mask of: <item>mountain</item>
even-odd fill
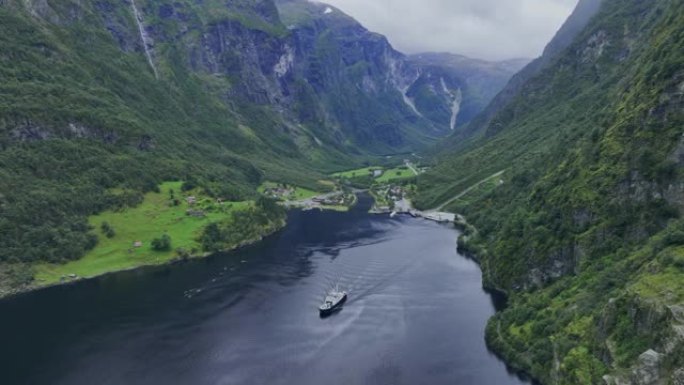
[[[458,246],[482,262],[486,286],[509,294],[509,307],[491,320],[486,331],[489,345],[516,367],[549,384],[678,384],[684,382],[684,218],[684,141],[684,2],[668,0],[604,0],[589,23],[569,21],[562,40],[551,44],[543,64],[531,74],[516,77],[476,121],[488,121],[466,147],[453,144],[434,169],[419,179],[419,205],[426,209],[447,202],[447,209],[464,214],[469,223]]]
[[[284,22],[295,37],[295,54],[304,62],[293,65],[314,89],[315,96],[322,102],[326,114],[322,119],[325,125],[335,127],[340,130],[355,130],[358,140],[374,149],[383,148],[368,132],[393,138],[412,137],[417,129],[419,133],[433,137],[443,137],[481,111],[515,73],[527,62],[523,59],[506,61],[498,63],[472,59],[463,56],[445,53],[429,53],[407,56],[393,49],[385,37],[369,31],[352,18],[336,8],[326,4],[304,0],[279,0],[277,4]],[[400,116],[404,118],[388,120],[387,116]],[[413,142],[425,143],[425,139],[417,138]],[[318,67],[327,69],[319,72]]]
[[[317,190],[330,188],[317,182],[327,173],[359,165],[381,155],[416,151],[430,145],[450,131],[449,118],[424,116],[415,105],[423,105],[420,95],[408,96],[407,91],[425,71],[392,48],[384,36],[371,32],[336,8],[304,1],[236,0],[225,2],[214,0],[193,1],[107,0],[76,1],[0,0],[0,206],[0,284],[10,265],[60,263],[80,258],[99,241],[86,218],[109,209],[123,210],[140,204],[145,193],[157,190],[163,181],[182,181],[187,188],[199,188],[209,197],[233,201],[255,199],[257,186],[266,180],[291,183]],[[447,81],[447,88],[438,88],[440,108],[451,111],[461,83]]]
[[[437,138],[446,135],[448,129],[435,125],[423,118],[405,101],[401,89],[411,80],[415,71],[407,66],[402,54],[393,49],[385,37],[367,30],[355,20],[337,9],[321,3],[314,3],[304,0],[277,2],[283,21],[291,33],[292,69],[285,80],[297,86],[300,101],[293,106],[301,121],[313,127],[326,127],[334,131],[334,135],[342,142],[347,142],[375,153],[386,153],[411,150],[435,142]],[[311,111],[312,102],[318,104],[318,109]]]
[[[603,0],[580,0],[574,10],[545,48],[542,55],[529,63],[516,73],[485,108],[483,113],[474,118],[471,124],[455,133],[444,148],[461,144],[471,138],[483,135],[492,135],[502,124],[496,118],[500,110],[519,94],[523,85],[529,80],[551,64],[559,53],[566,49],[574,40],[576,36],[580,33],[598,11]]]
[[[431,117],[434,122],[449,122],[449,127],[457,132],[488,105],[491,100],[504,88],[510,79],[514,75],[529,63],[529,59],[517,59],[495,62],[469,58],[465,56],[449,53],[434,53],[429,52],[407,56],[409,62],[421,69],[421,75],[411,86],[407,91],[407,95],[412,98],[419,112],[425,116]],[[439,90],[446,90],[449,84],[458,96],[453,98],[456,103],[450,105],[434,101],[429,95],[440,96]]]
[[[351,163],[333,144],[319,144],[312,133],[285,120],[266,101],[278,92],[265,93],[268,83],[259,66],[245,68],[244,63],[280,59],[258,56],[256,47],[278,54],[272,45],[288,33],[279,21],[275,6],[266,2],[233,2],[230,8],[209,2],[198,8],[193,2],[172,4],[106,1],[86,2],[3,1],[0,5],[0,62],[0,261],[7,263],[47,261],[60,262],[78,258],[97,242],[86,221],[87,216],[109,209],[138,205],[146,191],[154,191],[162,181],[181,180],[203,187],[209,195],[238,201],[253,196],[255,188],[264,178],[298,180],[301,184],[314,186],[318,173],[312,169],[316,163],[333,167]],[[225,34],[246,45],[238,60],[228,49],[222,52],[214,43]]]

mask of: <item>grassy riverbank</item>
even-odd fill
[[[182,249],[193,255],[202,254],[202,248],[198,239],[203,228],[209,224],[230,218],[231,214],[237,211],[244,211],[253,206],[253,202],[218,202],[210,198],[192,193],[181,193],[181,182],[166,182],[161,185],[159,191],[146,194],[142,203],[135,207],[117,211],[107,211],[89,218],[89,222],[98,237],[98,244],[82,258],[63,264],[41,264],[36,266],[34,286],[45,286],[71,279],[74,275],[80,278],[94,277],[106,273],[147,265],[162,264],[178,258],[178,250]],[[171,246],[163,250],[155,250],[152,246],[152,241],[166,234],[171,240]],[[113,231],[110,238],[103,228],[103,223]],[[195,201],[191,205],[188,200]]]

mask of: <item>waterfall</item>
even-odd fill
[[[452,113],[450,121],[450,127],[452,131],[456,128],[457,118],[460,111],[460,107],[462,100],[462,93],[460,89],[459,90],[458,88],[457,93],[454,97],[453,95],[452,109]]]
[[[130,0],[131,6],[133,10],[135,20],[138,26],[139,32],[145,53],[149,64],[153,72],[156,79],[158,79],[158,73],[154,63],[152,54],[151,49],[152,51],[153,44],[152,40],[147,33],[143,25],[143,18],[142,14],[138,9],[136,5],[135,0]]]
[[[418,110],[413,100],[407,95],[408,89],[409,91],[410,86],[406,86],[402,88],[399,88],[400,93],[401,92],[404,102],[412,109],[414,113],[421,117],[423,117],[423,116]]]
[[[451,112],[452,112],[450,120],[450,126],[451,130],[455,130],[458,115],[460,111],[460,107],[462,100],[462,93],[460,89],[458,89],[456,94],[449,90],[444,79],[445,78],[440,78],[441,83],[443,90],[450,98],[452,103],[451,108]]]

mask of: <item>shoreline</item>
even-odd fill
[[[188,261],[207,258],[218,253],[226,253],[236,251],[256,244],[284,229],[288,224],[285,218],[280,223],[256,237],[245,240],[234,246],[226,249],[215,252],[206,252],[185,258],[177,257],[157,263],[144,263],[120,269],[107,271],[90,276],[80,276],[59,282],[55,282],[43,285],[30,285],[23,288],[7,291],[0,291],[0,301],[7,300],[38,291],[60,286],[67,286],[113,274],[121,273],[149,267],[172,265]]]
[[[116,273],[131,271],[148,267],[171,265],[186,261],[206,258],[217,253],[225,253],[235,251],[253,245],[282,230],[287,226],[287,217],[277,225],[254,238],[245,240],[230,248],[221,250],[216,252],[205,252],[184,258],[177,256],[173,258],[151,263],[145,262],[127,267],[105,271],[93,275],[85,276],[78,276],[60,281],[52,282],[44,284],[35,284],[36,281],[29,285],[20,288],[4,291],[0,290],[0,301],[9,299],[26,294],[54,287],[75,284],[83,281],[90,280]],[[297,204],[309,200],[297,201],[286,201],[283,206],[288,210],[300,210],[305,211],[313,209],[318,209],[324,211],[335,211],[346,212],[358,202],[358,198],[355,193],[353,203],[348,206],[332,206],[318,205],[314,207],[309,207]],[[326,196],[330,195],[330,193],[317,196],[316,197]],[[335,192],[337,196],[340,192]]]
[[[507,291],[495,286],[486,276],[486,268],[483,263],[482,258],[473,250],[462,243],[462,238],[471,236],[478,231],[474,226],[467,222],[466,218],[459,214],[455,214],[456,218],[454,225],[460,232],[457,238],[457,252],[465,258],[473,261],[479,266],[482,277],[482,289],[492,297],[494,303],[495,311],[494,315],[487,320],[485,327],[485,342],[487,349],[506,365],[507,370],[533,385],[543,385],[540,381],[529,373],[529,372],[518,365],[515,361],[508,358],[503,350],[502,344],[509,345],[498,332],[499,328],[499,322],[495,318],[497,314],[509,307],[509,299],[510,295]],[[492,328],[497,332],[493,336]]]

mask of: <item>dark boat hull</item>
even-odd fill
[[[343,298],[337,303],[333,306],[328,309],[319,309],[319,313],[321,317],[325,317],[330,315],[341,309],[342,305],[346,302],[347,298],[347,297],[346,293]]]

